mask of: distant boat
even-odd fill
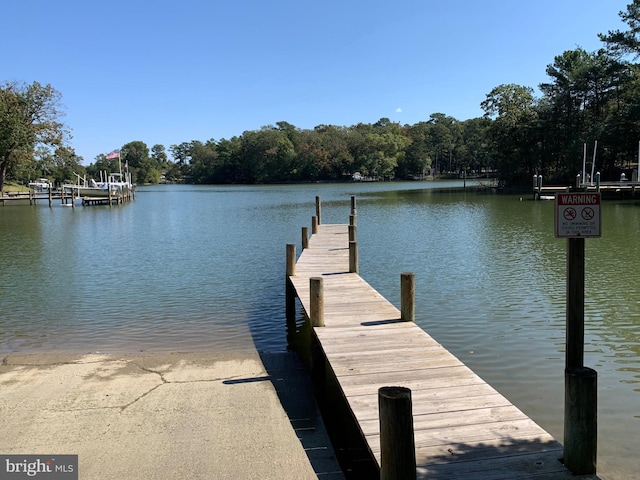
[[[133,189],[132,183],[128,180],[124,174],[120,173],[112,173],[107,176],[105,173],[105,181],[96,182],[94,179],[88,181],[76,174],[78,180],[76,184],[65,184],[63,187],[65,191],[74,193],[77,197],[98,198],[119,198],[130,194]]]
[[[52,186],[51,182],[46,178],[39,178],[34,181],[35,182],[29,182],[28,186],[36,191],[41,191],[48,190],[53,187]]]

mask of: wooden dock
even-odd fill
[[[378,389],[387,386],[402,386],[411,389],[417,477],[444,479],[598,478],[593,475],[575,476],[560,462],[564,447],[549,434],[414,323],[401,320],[401,312],[356,273],[350,260],[349,225],[316,225],[314,216],[314,233],[307,242],[304,238],[307,233],[303,228],[303,244],[308,242],[291,271],[288,263],[288,303],[291,295],[297,296],[308,316],[317,315],[317,308],[312,305],[311,279],[322,278],[323,314],[324,326],[313,328],[317,341],[366,442],[372,456],[380,468],[380,423],[378,411]]]
[[[92,205],[109,205],[120,204],[135,198],[135,190],[132,189],[120,195],[114,195],[99,197],[79,196],[71,189],[57,188],[59,189],[48,189],[41,191],[36,191],[32,189],[24,192],[11,192],[0,195],[0,204],[3,206],[8,203],[19,201],[24,204],[35,205],[39,202],[48,202],[50,207],[52,206],[54,201],[59,201],[63,205],[68,205],[74,207],[76,200],[80,199],[83,206]]]

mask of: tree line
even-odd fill
[[[442,113],[435,113],[414,125],[405,125],[382,118],[375,123],[360,123],[351,126],[319,125],[311,129],[302,129],[283,121],[227,139],[183,142],[169,147],[170,159],[163,144],[149,147],[142,141],[134,141],[120,147],[120,162],[128,167],[137,183],[178,182],[205,183],[255,183],[350,180],[354,174],[380,179],[422,178],[426,175],[494,172],[503,182],[511,184],[528,183],[534,174],[541,174],[550,182],[572,183],[582,166],[583,146],[588,144],[591,156],[597,140],[597,169],[606,178],[614,178],[624,170],[631,179],[630,170],[637,159],[640,133],[640,0],[634,0],[619,14],[627,29],[598,34],[603,47],[591,53],[579,47],[556,56],[546,69],[548,81],[538,86],[539,94],[530,86],[503,84],[492,89],[480,105],[484,113],[482,117],[461,121]],[[118,161],[101,154],[86,168],[68,144],[68,134],[59,119],[59,92],[35,82],[31,85],[5,84],[0,90],[0,188],[7,177],[23,181],[45,175],[59,182],[74,178],[74,173],[98,177],[100,171],[116,171]]]

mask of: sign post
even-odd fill
[[[555,237],[567,238],[566,328],[565,381],[564,464],[576,475],[595,474],[596,468],[597,426],[597,390],[596,385],[597,375],[595,371],[584,366],[584,306],[585,262],[585,238],[601,236],[600,193],[557,193],[555,203]]]

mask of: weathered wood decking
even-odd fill
[[[563,453],[562,445],[414,323],[400,321],[400,311],[356,274],[349,272],[348,225],[320,225],[296,263],[294,275],[289,277],[306,312],[310,312],[310,277],[323,277],[325,326],[314,328],[319,343],[375,459],[380,464],[378,389],[384,386],[404,386],[412,390],[417,472],[418,478],[475,479],[575,478],[559,461]],[[598,478],[593,475],[579,478]]]

